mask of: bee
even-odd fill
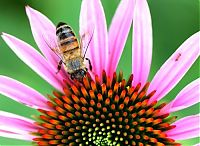
[[[82,53],[82,49],[83,49],[82,45],[80,45],[78,40],[75,34],[70,26],[63,22],[59,22],[56,28],[56,33],[58,46],[57,48],[53,50],[60,58],[57,68],[58,69],[57,74],[60,70],[63,63],[64,64],[64,68],[68,73],[71,77],[72,80],[76,79],[77,80],[82,80],[82,79],[86,74],[88,70],[86,67],[86,65],[84,63],[84,59],[88,60],[90,70],[92,70],[92,66],[90,60],[87,58],[85,58],[85,55],[89,45],[92,39],[92,36],[90,39],[88,43],[88,45],[84,54],[83,56]]]

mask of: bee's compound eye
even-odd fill
[[[84,70],[81,70],[81,74],[83,77],[86,73]]]

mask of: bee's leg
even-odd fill
[[[59,73],[60,69],[61,71],[61,66],[63,62],[64,61],[60,60],[57,67],[57,70],[56,74]]]
[[[88,62],[89,64],[89,68],[91,72],[92,70],[92,66],[91,62],[89,58],[85,58]]]
[[[74,80],[75,78],[74,74],[71,74],[71,79]]]

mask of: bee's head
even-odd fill
[[[82,79],[86,74],[87,73],[86,69],[84,70],[85,69],[82,69],[78,70],[71,74],[71,79],[74,80],[75,79],[79,81],[82,81]]]

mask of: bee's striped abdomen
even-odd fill
[[[58,39],[59,45],[60,46],[64,49],[60,51],[65,52],[66,52],[70,50],[77,49],[79,49],[79,46],[78,41],[75,35],[70,26],[65,23],[60,22],[57,26],[56,33]]]

